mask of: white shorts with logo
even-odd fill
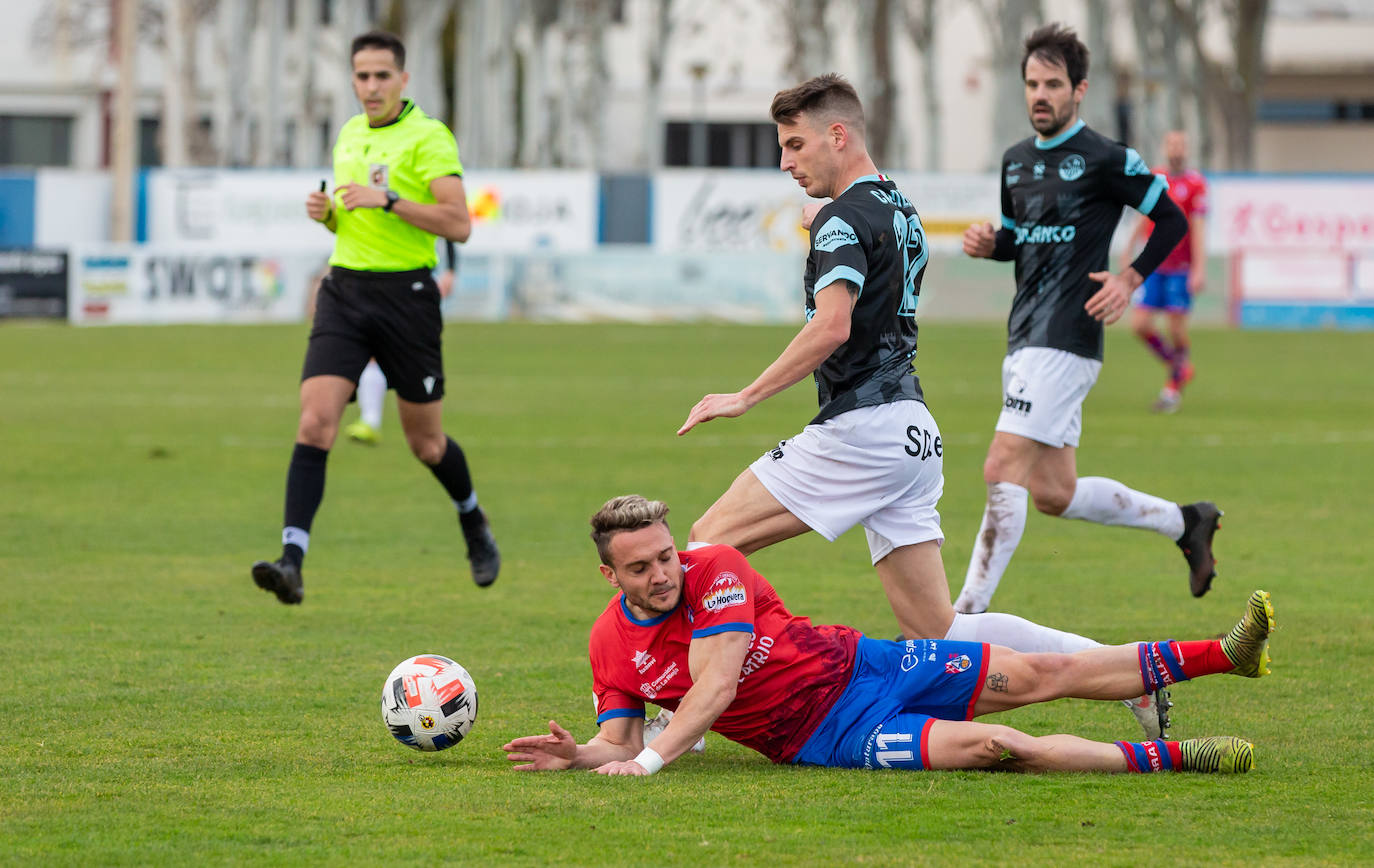
[[[856,524],[864,525],[874,564],[898,547],[930,541],[944,542],[937,505],[943,489],[943,444],[938,427],[924,403],[910,399],[882,405],[855,409],[818,424],[807,425],[802,432],[756,460],[750,468],[763,485],[787,510],[831,542]]]
[[[1002,365],[1003,405],[995,430],[1022,436],[1053,447],[1078,446],[1082,427],[1082,404],[1096,381],[1103,363],[1061,350],[1042,347],[1023,347],[1006,356]]]

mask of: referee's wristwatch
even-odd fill
[[[388,189],[386,192],[386,204],[384,205],[382,210],[386,212],[391,212],[396,203],[400,200],[400,195],[393,190]]]

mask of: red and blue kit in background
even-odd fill
[[[1135,301],[1138,305],[1155,309],[1184,312],[1190,310],[1192,298],[1188,286],[1188,275],[1192,265],[1192,243],[1190,235],[1183,239],[1138,289]],[[1167,169],[1158,167],[1152,170],[1154,174],[1164,176],[1168,183],[1168,195],[1180,208],[1191,225],[1193,217],[1207,214],[1207,185],[1202,175],[1192,168],[1178,174],[1169,174]],[[1153,232],[1153,224],[1147,219],[1147,223]]]

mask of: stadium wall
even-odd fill
[[[450,318],[621,319],[726,319],[755,322],[794,322],[801,312],[798,291],[806,238],[796,218],[807,197],[772,170],[672,170],[650,175],[470,170],[466,178],[475,227],[472,242],[463,246],[457,291],[444,310]],[[274,321],[305,318],[309,291],[329,252],[333,237],[303,217],[300,190],[315,189],[326,170],[148,170],[140,177],[139,246],[109,251],[109,180],[106,173],[47,169],[0,175],[0,247],[64,257],[10,258],[11,273],[0,269],[0,316],[66,314],[82,322]],[[1367,325],[1369,258],[1374,238],[1374,176],[1291,176],[1219,175],[1212,178],[1207,292],[1196,303],[1198,320],[1264,327],[1284,326],[1281,304],[1297,312],[1309,304],[1352,306],[1350,316],[1294,312],[1290,327]],[[932,250],[921,305],[922,317],[998,320],[1006,316],[1012,285],[1010,265],[968,260],[958,252],[962,227],[998,212],[996,179],[993,175],[904,173],[895,178],[919,206]],[[1345,294],[1332,298],[1331,283],[1288,290],[1272,276],[1257,282],[1253,250],[1277,246],[1349,255]],[[91,298],[91,286],[118,283],[109,257],[129,259],[134,276],[124,281],[130,293],[143,292],[148,305]],[[39,283],[50,284],[61,261],[71,297],[60,309],[49,302],[6,305]],[[1238,265],[1245,250],[1253,255],[1247,271]],[[1249,316],[1248,305],[1272,306]],[[1253,282],[1264,297],[1246,295]]]

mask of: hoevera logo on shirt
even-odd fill
[[[745,604],[748,599],[747,592],[738,576],[732,572],[724,571],[716,577],[702,599],[701,605],[706,611],[715,612],[731,607]]]

